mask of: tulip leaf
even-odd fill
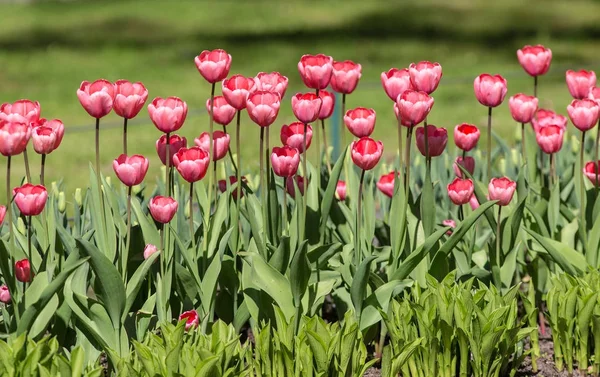
[[[124,322],[133,304],[136,299],[141,287],[144,280],[147,276],[150,269],[154,263],[160,256],[161,251],[152,254],[140,265],[134,273],[129,280],[127,284],[126,295],[126,303],[123,311],[123,315],[121,319]]]
[[[301,306],[301,301],[307,289],[311,273],[310,265],[307,257],[308,241],[304,240],[300,244],[292,260],[290,267],[290,280],[292,293],[294,301],[294,304],[297,308]]]
[[[397,295],[403,290],[412,286],[414,281],[406,279],[407,280],[393,280],[384,284],[379,287],[365,300],[360,322],[360,327],[362,331],[377,323],[382,320],[380,313],[380,309],[383,313],[387,313],[391,299]]]
[[[435,227],[436,219],[436,209],[434,197],[433,186],[431,179],[431,171],[430,167],[428,163],[426,163],[426,167],[425,182],[424,182],[420,200],[421,220],[423,224],[423,228],[425,237],[427,237],[432,234]]]
[[[148,216],[143,213],[141,206],[138,200],[131,200],[132,210],[136,217],[137,221],[140,225],[144,239],[147,244],[160,245],[160,239],[159,234],[152,220]]]
[[[333,168],[321,203],[320,234],[321,239],[321,243],[323,243],[326,228],[329,217],[332,204],[335,199],[335,195],[337,186],[341,172],[343,168],[346,155],[348,149],[344,149],[344,150],[338,158]]]
[[[351,299],[355,309],[355,314],[359,320],[362,313],[362,309],[366,295],[367,291],[367,286],[369,278],[370,272],[371,263],[376,259],[376,256],[372,255],[362,261],[362,262],[358,267],[356,272],[353,278],[350,290]]]
[[[564,244],[546,237],[542,236],[535,232],[527,228],[524,228],[526,232],[534,238],[548,253],[557,264],[566,272],[574,276],[579,276],[588,269],[588,265],[584,256],[580,253]]]
[[[407,278],[426,256],[430,254],[432,250],[437,244],[438,240],[451,228],[445,227],[438,230],[425,239],[424,243],[422,244],[405,259],[389,278],[390,281],[395,280],[403,280]]]

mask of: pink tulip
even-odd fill
[[[536,133],[536,140],[542,151],[548,154],[558,153],[562,147],[564,136],[564,130],[560,126],[556,125],[549,125],[539,129]]]
[[[91,83],[87,81],[83,81],[77,91],[77,95],[80,102],[89,115],[97,119],[104,117],[112,110],[115,96],[115,86],[110,82],[102,78]]]
[[[401,120],[402,125],[408,127],[413,127],[420,123],[426,118],[434,104],[434,99],[424,92],[421,91],[405,90],[398,98],[396,102]]]
[[[278,93],[266,91],[255,91],[248,96],[247,105],[247,110],[249,115],[253,122],[254,122],[261,127],[268,127],[274,122],[278,114],[280,107],[280,98]]]
[[[3,222],[5,217],[6,211],[7,210],[6,206],[2,205],[0,205],[0,226]]]
[[[477,144],[480,137],[480,132],[478,128],[474,125],[465,123],[455,126],[454,131],[454,141],[457,147],[465,151],[469,151],[473,149]]]
[[[16,279],[21,282],[30,282],[32,279],[32,275],[30,265],[30,263],[28,259],[24,259],[17,261],[15,264],[15,271],[14,269]]]
[[[584,167],[583,170],[584,175],[588,178],[593,185],[600,185],[600,182],[596,182],[596,178],[600,176],[600,160],[596,162],[590,161],[592,162],[587,162]]]
[[[423,61],[416,64],[414,63],[410,64],[409,69],[411,83],[415,90],[425,92],[429,94],[433,93],[437,88],[442,77],[442,66],[438,63],[432,63],[428,61]]]
[[[351,143],[351,156],[354,163],[360,168],[364,170],[371,170],[378,164],[383,152],[383,145],[381,141],[376,141],[368,137],[363,137],[358,140]]]
[[[219,180],[218,183],[219,190],[224,194],[227,190],[227,184],[226,180]],[[237,178],[235,175],[231,175],[230,177],[229,175],[229,185],[232,186],[236,184],[237,182]],[[238,199],[237,198],[237,188],[232,190],[231,195],[234,200]],[[241,197],[245,196],[244,195],[243,185],[240,191],[240,197]],[[247,180],[243,175],[241,178],[242,182],[247,184]]]
[[[345,201],[347,194],[347,189],[346,182],[341,180],[339,180],[336,186],[336,192],[335,194],[337,199],[341,201]]]
[[[589,94],[591,88],[595,87],[596,83],[596,75],[594,71],[590,71],[582,70],[578,71],[568,70],[566,72],[566,80],[569,91],[573,98],[580,99],[587,98]]]
[[[169,146],[170,162],[170,166],[174,166],[173,159],[173,155],[181,148],[187,147],[187,141],[185,137],[181,137],[176,134],[171,134],[169,138]],[[155,146],[158,155],[163,165],[166,165],[166,145],[167,137],[164,133],[156,142]]]
[[[318,119],[322,119],[321,120],[329,118],[333,113],[335,106],[335,95],[329,91],[323,90],[319,90],[319,97],[322,101],[322,105],[320,110]]]
[[[409,90],[415,90],[411,82],[409,69],[407,68],[401,69],[393,68],[388,71],[381,74],[381,78],[382,84],[386,93],[391,100],[395,102],[397,101],[399,95],[401,95],[404,91]]]
[[[517,183],[505,177],[500,178],[492,178],[489,184],[488,188],[489,196],[489,200],[498,200],[497,204],[501,206],[505,206],[509,204],[513,196],[516,189]]]
[[[166,224],[170,222],[173,218],[177,211],[178,207],[178,202],[174,199],[170,197],[165,197],[160,195],[152,198],[148,204],[150,212],[154,220],[162,224]]]
[[[279,94],[281,99],[284,97],[288,84],[288,78],[282,75],[278,72],[265,73],[260,71],[254,79],[255,83],[255,90],[266,91],[270,91],[275,92]]]
[[[447,219],[442,221],[442,225],[445,226],[449,227],[453,229],[456,228],[456,223],[454,220],[450,219]],[[452,230],[448,230],[446,233],[447,235],[451,235],[452,234]]]
[[[483,105],[487,107],[498,107],[503,101],[507,92],[507,81],[500,75],[481,74],[474,81],[474,90],[477,100]]]
[[[185,180],[191,183],[201,180],[206,174],[210,160],[210,153],[198,146],[195,146],[190,148],[181,148],[173,157],[174,166]]]
[[[224,50],[220,49],[216,49],[211,51],[206,50],[204,51],[194,59],[197,68],[200,73],[209,83],[214,84],[226,78],[229,73],[232,57]]]
[[[227,101],[224,96],[215,96],[213,104],[213,120],[218,124],[226,126],[232,121],[236,114],[236,109],[230,105]],[[210,97],[206,103],[206,107],[209,114],[211,110]]]
[[[126,80],[117,80],[115,86],[114,111],[120,116],[127,119],[131,119],[138,115],[148,98],[148,91],[141,82],[132,83]]]
[[[254,90],[256,84],[255,83],[254,78],[250,78],[237,74],[239,75],[234,75],[222,82],[222,88],[223,96],[231,106],[238,110],[243,110],[246,106],[248,96],[250,92]]]
[[[128,156],[122,153],[118,158],[113,161],[113,168],[117,176],[125,185],[129,187],[141,184],[147,172],[149,164],[148,159],[141,155],[136,155]]]
[[[281,141],[283,144],[292,148],[296,148],[300,153],[304,152],[303,146],[304,134],[304,123],[300,122],[295,122],[288,125],[283,125],[281,129],[280,136]],[[307,124],[306,139],[306,143],[307,149],[310,147],[312,139],[313,130],[311,126]]]
[[[284,146],[282,147],[275,147],[272,149],[271,160],[272,167],[275,174],[280,177],[290,177],[296,174],[299,165],[300,159],[300,153],[296,148],[292,148],[288,146]]]
[[[526,72],[531,76],[539,76],[547,73],[551,63],[552,57],[552,51],[549,49],[541,45],[532,46],[527,45],[517,51],[517,55],[519,62]]]
[[[394,189],[395,181],[396,176],[399,176],[399,173],[391,172],[381,176],[376,185],[379,190],[384,194],[390,198],[392,198],[394,193]]]
[[[590,89],[588,97],[588,98],[594,100],[600,105],[600,87],[594,87]]]
[[[322,104],[322,100],[316,94],[312,93],[298,93],[293,96],[291,100],[293,113],[298,120],[304,123],[310,123],[315,121],[319,118],[320,111]]]
[[[522,93],[509,97],[509,106],[511,114],[513,118],[516,122],[523,123],[527,123],[531,122],[537,110],[538,106],[538,99],[535,97],[526,95]]]
[[[14,156],[20,154],[26,147],[31,135],[31,127],[24,123],[9,122],[0,120],[0,153],[5,156]]]
[[[472,179],[467,179],[455,178],[451,183],[447,185],[448,196],[452,202],[456,205],[462,205],[468,203],[474,191],[474,185]]]
[[[376,112],[372,109],[368,109],[363,107],[359,107],[354,109],[348,110],[344,116],[344,122],[348,129],[352,134],[358,138],[369,136],[371,135],[374,129],[376,120]]]
[[[186,102],[176,97],[169,97],[164,99],[157,96],[148,107],[148,111],[151,119],[155,126],[161,131],[165,133],[171,133],[179,130],[182,126],[187,116],[188,108]]]
[[[2,285],[1,287],[0,285],[0,302],[4,303],[5,304],[9,304],[11,301],[11,296],[8,288],[6,285]]]
[[[475,194],[473,194],[470,199],[469,201],[470,207],[473,209],[471,210],[475,210],[480,207],[478,206],[480,205]]]
[[[538,109],[531,121],[534,131],[538,132],[539,129],[548,125],[558,125],[565,130],[566,130],[568,119],[564,116],[556,113],[550,110],[542,109]]]
[[[460,156],[458,156],[455,160],[453,167],[456,176],[460,178],[463,178],[462,170],[459,168],[459,164],[461,166],[469,172],[469,174],[473,175],[475,167],[475,160],[473,157],[469,156],[465,156],[464,158]]]
[[[27,183],[22,186],[13,189],[14,201],[22,215],[27,216],[37,216],[44,210],[48,195],[46,188],[41,185],[34,185]]]
[[[581,100],[577,99],[573,100],[569,106],[567,107],[568,115],[575,127],[584,132],[592,129],[598,120],[600,107],[595,101],[586,98]]]
[[[305,192],[305,186],[307,186],[308,181],[304,179],[304,177],[296,175],[295,176],[286,178],[286,190],[289,195],[293,198],[295,198],[295,192],[294,181],[295,181],[297,185],[301,195],[303,196]]]
[[[317,89],[324,89],[329,85],[333,71],[333,61],[332,57],[321,54],[315,55],[303,55],[298,64],[298,69],[301,77],[304,83],[308,88]]]
[[[198,314],[195,310],[191,310],[189,311],[183,312],[179,317],[179,321],[185,321],[185,327],[186,331],[187,331],[198,326],[199,324],[199,318]]]
[[[427,128],[428,143],[428,147],[429,157],[433,157],[440,156],[443,152],[446,146],[448,138],[447,131],[444,127],[436,127],[433,125],[428,125]],[[419,127],[416,131],[416,144],[419,150],[423,156],[426,156],[425,145],[425,127]]]
[[[0,106],[0,120],[8,121],[11,122],[24,123],[28,125],[31,123],[37,122],[40,117],[40,113],[41,111],[39,102],[24,99],[11,103],[5,103]]]
[[[53,129],[49,127],[42,126],[33,128],[31,137],[34,149],[38,154],[48,154],[55,150],[57,136]]]
[[[151,244],[147,244],[144,249],[143,254],[144,260],[146,260],[159,251],[155,245]]]
[[[348,94],[352,93],[355,89],[361,76],[361,65],[349,60],[340,62],[334,61],[332,65],[332,69],[331,86],[333,90],[339,93]]]
[[[64,129],[65,131],[64,125],[61,120],[57,119],[51,120],[49,121],[44,118],[40,118],[37,122],[31,123],[32,131],[32,137],[33,133],[37,127],[47,127],[51,129],[55,135],[55,139],[53,147],[53,150],[57,149],[60,145],[62,141],[64,134]]]
[[[204,132],[197,138],[195,138],[194,143],[208,152],[208,153],[213,155],[213,161],[217,161],[225,157],[229,149],[230,141],[230,137],[227,133],[217,130],[213,132],[212,142],[213,140],[213,146],[212,150],[210,144],[211,140],[209,132]]]

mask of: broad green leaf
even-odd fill
[[[431,175],[430,166],[426,163],[426,170],[425,181],[423,186],[423,190],[421,194],[420,202],[421,212],[421,219],[423,226],[425,237],[427,237],[432,234],[435,227],[436,219],[436,207],[432,204],[435,203],[433,189],[433,185],[431,179]]]
[[[392,275],[389,279],[390,281],[395,280],[402,280],[406,279],[425,257],[430,254],[431,250],[436,246],[438,241],[450,228],[449,227],[445,227],[438,230],[426,239],[425,242],[414,251],[401,263],[399,267]]]
[[[134,273],[129,280],[127,284],[126,295],[126,301],[125,306],[123,312],[123,316],[121,320],[124,322],[139,292],[143,282],[148,276],[150,269],[156,260],[160,257],[160,253],[154,253],[140,265]]]
[[[335,164],[330,176],[329,181],[327,186],[321,203],[320,234],[321,239],[321,243],[323,243],[328,219],[332,204],[335,199],[335,194],[337,185],[344,163],[347,151],[345,148]]]
[[[300,243],[299,248],[296,252],[292,260],[290,267],[290,284],[295,306],[298,308],[301,306],[301,301],[307,289],[311,273],[310,266],[307,257],[308,242],[305,240]]]
[[[353,277],[352,284],[350,288],[350,294],[357,318],[360,319],[362,312],[363,303],[366,296],[371,264],[377,257],[372,255],[368,257],[359,265],[355,274]]]
[[[588,265],[584,256],[575,250],[559,242],[540,235],[527,228],[524,228],[526,232],[536,240],[549,254],[556,263],[565,271],[574,276],[580,276],[583,272],[587,271]]]

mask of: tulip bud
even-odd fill
[[[52,194],[56,195],[60,192],[59,191],[58,185],[56,181],[53,181],[51,184],[51,190]]]
[[[190,216],[190,212],[189,205],[185,205],[187,206],[184,206],[184,214],[185,218],[189,218]]]
[[[106,176],[105,179],[106,182],[108,186],[109,187],[113,188],[112,187],[111,177],[110,176]]]
[[[17,220],[17,229],[20,234],[25,235],[26,235],[27,231],[25,224],[22,217],[19,217]]]
[[[498,160],[498,166],[500,171],[502,175],[506,175],[507,166],[506,161],[507,160],[503,157]]]
[[[6,285],[2,285],[1,287],[0,285],[0,302],[7,304],[11,302],[11,298],[9,290],[7,286]]]
[[[16,261],[14,270],[16,279],[21,282],[29,282],[32,280],[32,276],[30,263],[28,259],[23,259],[23,260]]]
[[[514,149],[511,149],[511,160],[514,165],[518,165],[519,164],[519,160],[520,152],[516,149],[512,148]]]
[[[521,128],[519,127],[514,127],[514,138],[516,142],[521,142],[522,138]]]
[[[81,207],[83,203],[82,192],[80,188],[76,188],[74,196],[77,206]]]
[[[143,256],[145,260],[149,258],[152,255],[159,251],[155,245],[151,244],[147,244],[143,252]]]
[[[59,212],[64,213],[66,209],[66,201],[65,194],[62,190],[58,195],[58,208]]]

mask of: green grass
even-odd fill
[[[80,106],[75,93],[81,81],[100,78],[142,81],[150,91],[150,97],[176,95],[187,101],[191,111],[182,131],[189,141],[208,128],[208,118],[203,110],[210,88],[194,67],[193,58],[203,49],[224,48],[233,56],[231,72],[253,75],[260,71],[278,70],[289,77],[290,84],[280,115],[271,132],[271,140],[277,143],[280,125],[293,121],[289,99],[291,94],[304,90],[296,66],[301,54],[323,52],[339,60],[351,59],[362,63],[363,75],[356,92],[348,97],[347,108],[358,106],[372,107],[378,112],[374,137],[383,140],[390,159],[396,149],[396,125],[390,101],[381,88],[379,74],[391,67],[403,67],[414,61],[431,60],[442,63],[445,76],[434,95],[436,102],[429,119],[430,123],[452,129],[457,123],[470,122],[484,127],[487,111],[474,98],[472,86],[473,78],[484,72],[504,74],[508,80],[509,94],[532,91],[532,79],[521,70],[516,58],[516,50],[525,44],[543,43],[553,49],[554,57],[550,73],[540,79],[540,104],[565,114],[570,98],[564,82],[564,69],[569,68],[594,67],[600,59],[595,40],[600,31],[597,26],[600,3],[592,1],[529,1],[526,6],[519,0],[505,0],[501,2],[425,0],[416,4],[381,0],[359,1],[177,1],[110,1],[42,2],[29,5],[2,5],[3,23],[0,33],[0,100],[4,102],[27,98],[40,101],[44,118],[61,118],[67,127],[63,145],[48,158],[47,181],[64,177],[68,191],[88,185],[88,162],[94,159],[94,137],[92,120]],[[133,123],[130,134],[130,152],[147,155],[151,161],[150,179],[157,174],[159,163],[153,145],[160,134],[151,123],[145,108]],[[103,173],[113,175],[111,161],[121,152],[120,118],[112,114],[102,120],[102,151]],[[258,129],[245,114],[242,119],[244,171],[257,169]],[[494,129],[509,140],[513,138],[515,126],[506,103],[494,111]],[[13,179],[23,176],[22,157],[17,157]],[[32,156],[34,176],[39,170],[39,157]],[[4,171],[6,159],[0,160],[0,171]],[[79,126],[88,126],[84,133]]]

